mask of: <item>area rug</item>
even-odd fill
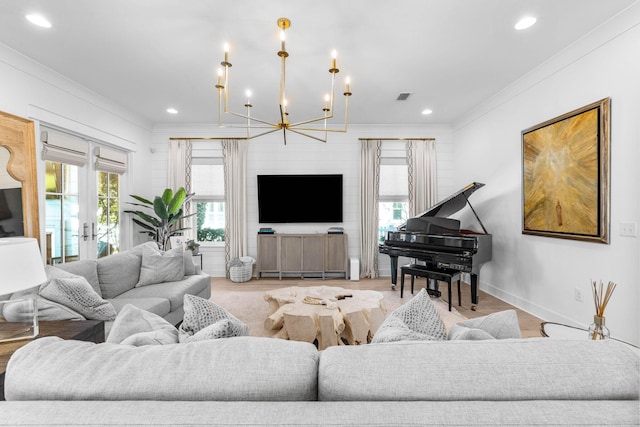
[[[236,291],[224,291],[214,290],[210,300],[224,308],[248,325],[250,336],[270,337],[274,335],[274,331],[269,331],[264,328],[264,321],[270,313],[268,303],[264,298],[264,291],[256,291],[240,289]],[[452,326],[459,322],[466,320],[466,317],[461,314],[453,307],[451,312],[448,311],[448,304],[439,298],[431,298],[448,332]],[[411,299],[411,294],[405,294],[403,299],[400,298],[399,291],[390,291],[377,291],[382,293],[384,297],[384,302],[387,312],[387,316],[394,310]]]

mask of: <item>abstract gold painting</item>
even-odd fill
[[[604,243],[608,243],[609,235],[609,129],[610,99],[607,98],[522,131],[523,181],[523,233]]]

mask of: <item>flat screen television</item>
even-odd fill
[[[343,177],[339,174],[312,175],[257,175],[259,223],[338,223],[343,221]]]

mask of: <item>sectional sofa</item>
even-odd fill
[[[26,293],[38,293],[38,316],[40,320],[82,320],[86,318],[104,320],[107,335],[114,318],[126,304],[131,304],[141,309],[158,315],[175,325],[182,321],[184,313],[183,304],[184,294],[191,294],[207,299],[211,296],[210,276],[203,272],[193,262],[190,252],[179,249],[163,252],[159,251],[155,242],[146,242],[128,250],[95,260],[82,260],[46,267],[48,281],[36,288],[12,295],[10,299],[20,299]],[[6,316],[11,317],[12,306],[8,304],[4,308]],[[20,316],[15,312],[14,317]]]
[[[548,338],[469,341],[406,341],[358,346],[335,346],[319,352],[312,344],[271,338],[239,337],[167,345],[133,346],[106,343],[98,344],[49,337],[38,339],[15,352],[9,363],[5,383],[6,402],[0,402],[0,425],[211,425],[282,425],[309,426],[484,425],[639,425],[639,354],[619,342],[569,341]]]

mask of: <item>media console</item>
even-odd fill
[[[348,263],[347,234],[285,234],[275,233],[273,234],[258,234],[257,249],[257,278],[261,277],[263,273],[277,274],[280,280],[285,274],[295,274],[301,277],[315,275],[324,278],[330,273],[343,274],[347,279]]]

